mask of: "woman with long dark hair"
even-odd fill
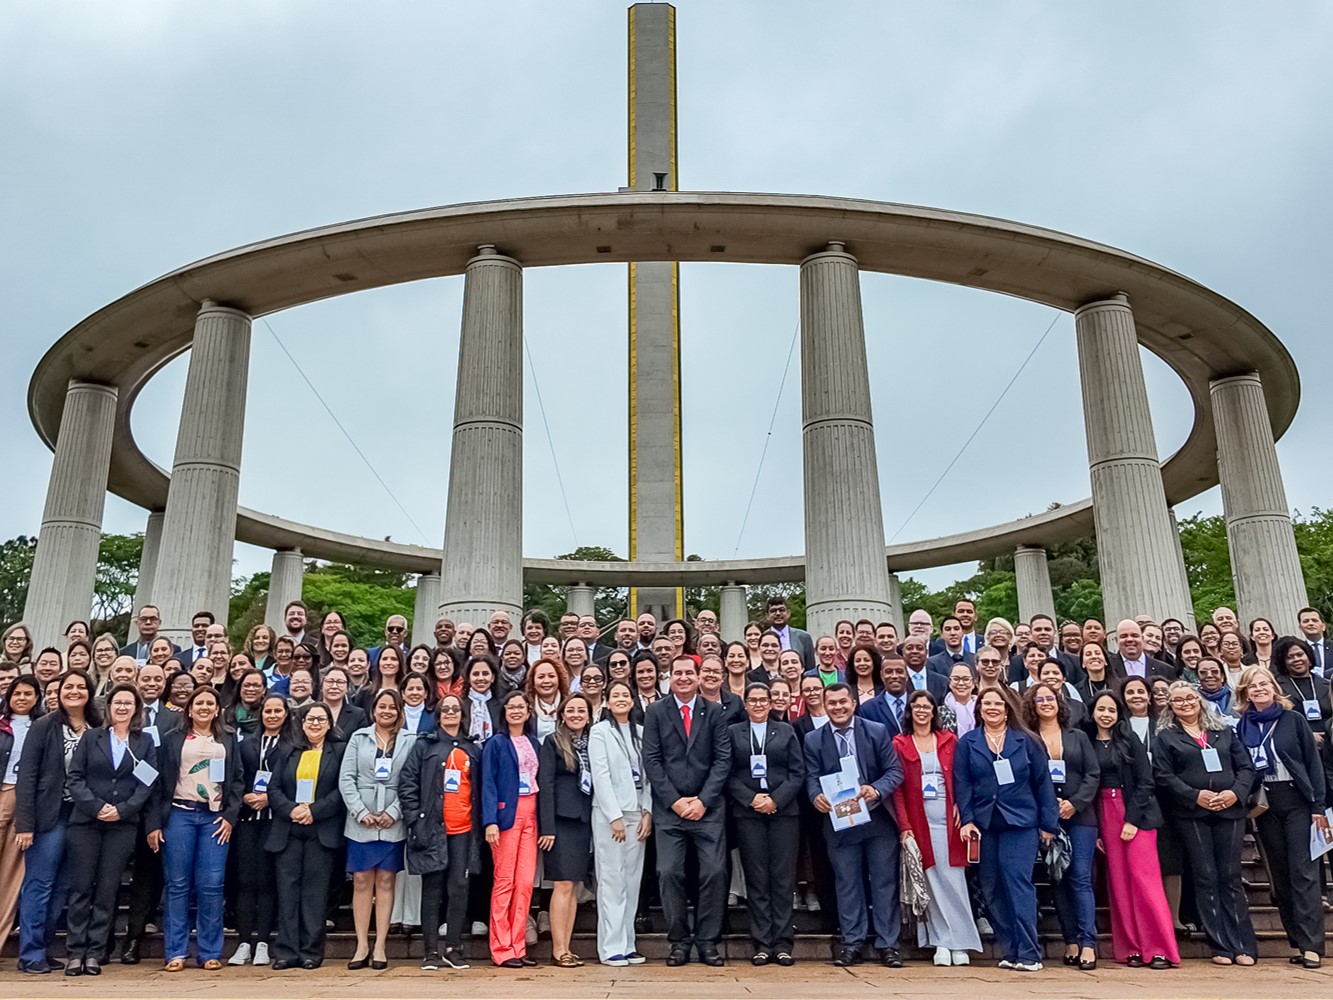
[[[101,715],[93,699],[93,683],[87,674],[71,670],[58,681],[56,708],[31,723],[17,774],[14,827],[18,846],[24,853],[25,871],[18,902],[21,914],[18,971],[39,974],[51,972],[49,953],[54,940],[56,925],[65,900],[59,877],[65,862],[67,831],[74,804],[68,789],[68,767],[76,747],[86,730],[101,725]]]
[[[20,889],[24,876],[24,860],[15,829],[16,790],[19,768],[32,723],[40,714],[42,696],[39,683],[30,675],[22,675],[12,681],[0,712],[0,942],[7,941],[15,920]]]
[[[259,731],[261,723],[260,713],[267,691],[267,679],[263,671],[252,666],[244,670],[236,681],[234,699],[224,713],[225,724],[235,733],[242,742],[253,737]]]
[[[588,757],[588,733],[592,706],[585,695],[576,693],[568,696],[561,704],[559,724],[538,752],[538,849],[544,852],[544,876],[553,883],[550,910],[553,963],[563,968],[582,966],[583,960],[569,949],[578,906],[574,884],[585,882],[589,874],[592,842],[591,819],[592,778]]]
[[[268,792],[274,776],[293,747],[293,722],[288,702],[281,694],[269,694],[263,698],[258,713],[259,729],[240,744],[243,796],[235,837],[235,851],[241,862],[237,867],[236,926],[238,945],[227,964],[244,965],[253,958],[254,966],[270,965],[270,945],[275,927],[275,888],[277,881],[274,855],[263,848],[271,829],[273,815]]]
[[[100,975],[100,957],[109,940],[121,878],[134,849],[140,811],[147,805],[157,776],[157,750],[151,737],[141,731],[142,699],[133,685],[116,685],[108,697],[106,726],[88,730],[75,748],[70,764],[67,787],[74,806],[70,818],[67,849],[70,891],[67,919],[67,953],[66,976]]]
[[[463,687],[459,697],[462,704],[463,726],[470,736],[480,747],[488,739],[503,728],[503,715],[502,702],[494,687],[499,665],[493,656],[483,656],[470,659],[464,670]]]
[[[492,962],[498,966],[515,969],[538,964],[527,955],[525,932],[537,861],[537,844],[538,742],[527,733],[530,714],[529,702],[522,691],[511,691],[503,698],[504,728],[492,736],[483,747],[483,790],[482,813],[486,839],[494,855],[495,876],[492,893],[489,933]]]

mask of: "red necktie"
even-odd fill
[[[691,727],[691,714],[689,704],[681,705],[681,711],[684,730],[688,740],[690,735]]]

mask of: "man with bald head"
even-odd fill
[[[1164,662],[1148,655],[1144,646],[1142,629],[1134,619],[1125,619],[1118,623],[1116,630],[1118,652],[1108,657],[1107,673],[1112,679],[1116,688],[1126,679],[1133,675],[1148,680],[1149,686],[1154,678],[1161,677],[1169,681],[1175,680],[1177,676],[1173,668]]]

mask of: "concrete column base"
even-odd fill
[[[1045,614],[1055,619],[1055,607],[1049,574],[1047,553],[1044,548],[1029,546],[1018,546],[1015,555],[1015,567],[1020,619],[1028,622],[1035,614]]]
[[[584,616],[595,616],[595,602],[596,588],[586,585],[576,585],[568,587],[567,596],[567,608],[568,612]]]
[[[285,609],[290,602],[301,599],[303,591],[304,559],[300,549],[275,550],[272,559],[270,583],[264,621],[280,635],[285,633]]]
[[[746,586],[734,584],[725,584],[720,591],[719,627],[721,636],[724,642],[743,641],[745,625],[749,623]]]
[[[412,646],[424,644],[435,647],[434,624],[440,617],[441,577],[436,572],[419,575],[415,592],[414,611],[410,632]]]

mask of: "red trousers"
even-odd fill
[[[536,795],[518,796],[514,826],[499,833],[499,844],[493,846],[494,878],[490,912],[489,943],[492,960],[497,966],[507,960],[524,957],[526,953],[525,933],[537,863]]]
[[[1113,950],[1115,961],[1122,963],[1136,953],[1146,962],[1159,955],[1177,965],[1180,961],[1171,914],[1164,890],[1157,851],[1157,834],[1155,830],[1139,830],[1132,840],[1121,840],[1125,817],[1123,789],[1103,789],[1100,793],[1100,833],[1106,855]]]

